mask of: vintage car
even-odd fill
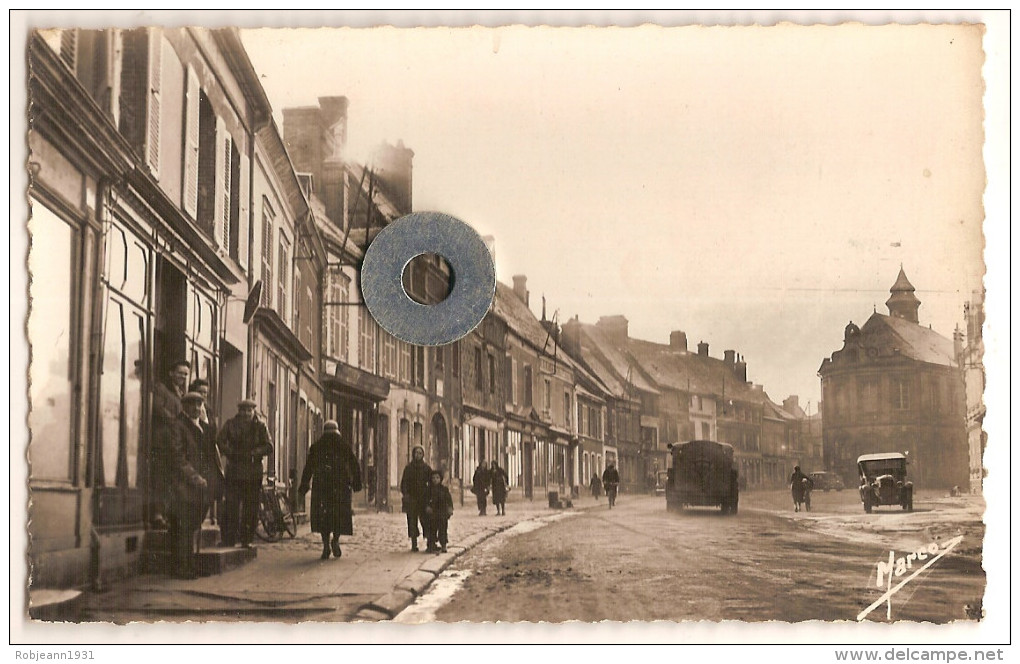
[[[738,472],[734,460],[734,451],[732,445],[706,440],[694,440],[668,446],[672,456],[672,466],[668,471],[665,493],[668,511],[680,511],[689,506],[719,506],[723,514],[737,514],[739,490]]]
[[[655,483],[653,491],[655,495],[661,495],[665,494],[668,477],[668,471],[664,470],[659,470],[655,476]]]
[[[813,489],[817,490],[828,491],[832,490],[841,491],[845,488],[843,480],[838,474],[830,472],[817,471],[809,474],[812,483]]]
[[[857,463],[860,476],[860,494],[865,512],[870,513],[874,507],[884,505],[900,505],[904,511],[913,511],[913,483],[907,480],[907,456],[901,453],[864,454],[858,458]]]

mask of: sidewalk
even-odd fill
[[[321,538],[305,524],[299,526],[297,537],[273,543],[258,542],[256,560],[221,574],[190,580],[179,580],[160,575],[142,575],[111,586],[102,593],[88,593],[82,603],[81,621],[122,623],[166,620],[299,622],[304,620],[345,622],[359,620],[374,621],[391,619],[428,587],[436,576],[467,550],[486,539],[521,522],[566,511],[578,511],[600,504],[589,496],[574,501],[572,510],[549,509],[544,495],[532,501],[520,498],[520,491],[507,502],[507,516],[497,516],[490,503],[487,516],[479,517],[471,495],[463,507],[457,505],[449,526],[449,553],[437,555],[411,551],[407,536],[405,514],[355,511],[353,536],[341,538],[343,557],[320,560]],[[418,540],[422,550],[425,546],[424,539]]]

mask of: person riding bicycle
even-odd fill
[[[791,494],[795,507],[795,512],[800,510],[801,504],[805,502],[805,491],[808,487],[810,483],[810,479],[802,472],[799,465],[795,467],[790,479]]]
[[[602,483],[605,489],[609,501],[610,510],[615,503],[616,494],[620,479],[619,474],[613,462],[609,462],[602,476]]]

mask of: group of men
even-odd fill
[[[253,546],[259,493],[263,475],[263,458],[272,453],[273,448],[267,427],[256,415],[256,403],[248,398],[238,403],[238,413],[218,431],[206,408],[210,385],[201,379],[188,383],[191,367],[187,361],[178,361],[169,369],[169,381],[156,385],[153,398],[153,430],[150,469],[151,524],[154,529],[167,529],[169,533],[173,567],[169,572],[181,578],[196,578],[195,562],[197,534],[211,506],[222,500],[222,546]]]

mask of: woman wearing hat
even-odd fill
[[[322,559],[328,559],[331,554],[339,558],[342,554],[339,539],[340,535],[353,535],[352,492],[361,491],[361,475],[358,461],[349,442],[342,437],[336,422],[331,420],[324,424],[322,435],[310,448],[298,490],[302,495],[308,492],[310,485],[312,493],[309,507],[311,531],[320,533],[323,545]]]

